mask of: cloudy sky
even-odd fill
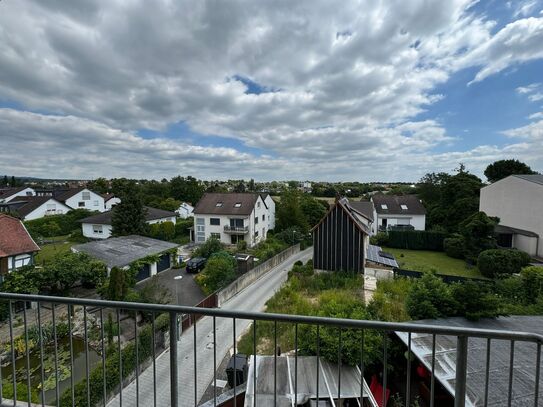
[[[183,174],[208,179],[232,178],[338,180],[416,180],[429,171],[453,170],[460,162],[479,175],[487,164],[499,158],[518,158],[543,172],[543,0],[480,0],[295,1],[69,0],[4,0],[0,2],[0,173],[44,177],[78,178],[111,177],[160,178]]]

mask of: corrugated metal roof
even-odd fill
[[[384,265],[395,268],[398,268],[399,266],[395,259],[393,255],[387,253],[387,256],[383,256],[383,253],[381,247],[374,245],[369,244],[367,250],[367,255],[366,253],[367,260],[375,263]]]

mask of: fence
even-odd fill
[[[217,292],[217,306],[219,306],[247,287],[263,275],[279,264],[300,251],[300,244],[295,245],[290,247],[273,257],[267,260],[244,274],[238,278],[226,287]]]
[[[213,293],[205,298],[199,303],[194,307],[201,308],[215,308],[218,306],[217,297],[217,293]],[[199,319],[204,315],[201,314],[187,314],[182,317],[181,324],[182,331],[189,328],[191,326]]]
[[[449,284],[459,282],[471,281],[480,282],[488,282],[488,280],[481,278],[474,278],[459,276],[446,275],[437,273],[436,276],[442,279],[445,283]],[[393,270],[395,277],[420,278],[424,275],[424,272],[417,271],[397,268]]]

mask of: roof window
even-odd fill
[[[381,208],[385,210],[389,209],[387,208],[389,207],[385,204],[381,204]]]
[[[216,207],[222,207],[223,206],[223,202],[217,202],[216,205]]]
[[[407,210],[408,209],[407,205],[403,204],[400,205],[402,210]]]
[[[242,203],[240,202],[238,202],[234,204],[235,209],[236,208],[240,208],[242,205]]]

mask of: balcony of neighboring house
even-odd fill
[[[249,231],[249,226],[245,224],[245,219],[240,219],[234,218],[236,219],[230,219],[228,224],[224,226],[224,232],[228,234],[232,234],[241,235],[247,234]]]

